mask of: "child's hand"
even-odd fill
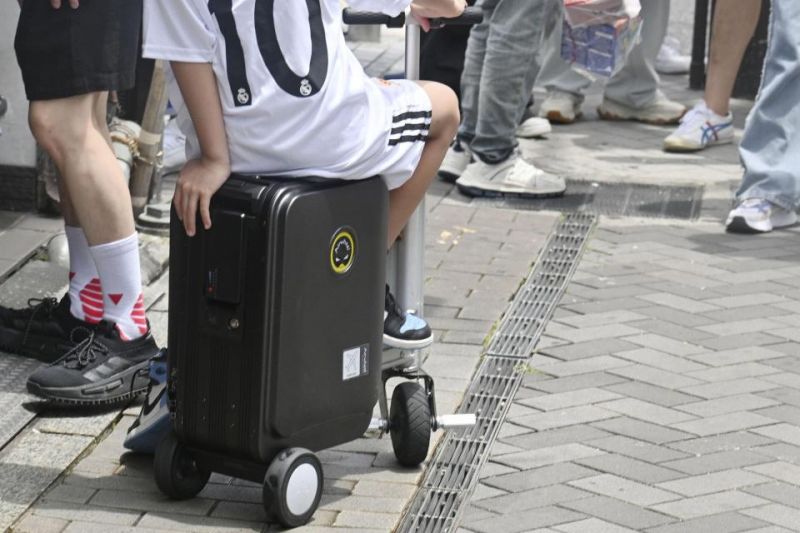
[[[212,196],[230,176],[230,167],[228,163],[202,158],[188,161],[180,173],[173,201],[178,217],[183,223],[188,236],[194,236],[196,231],[196,217],[199,210],[203,226],[207,230],[211,228],[210,201]]]
[[[430,30],[430,18],[453,18],[462,14],[465,10],[467,5],[465,0],[414,0],[411,5],[411,14],[419,23],[422,29],[426,32]]]

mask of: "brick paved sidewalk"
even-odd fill
[[[774,533],[800,530],[800,251],[800,228],[759,236],[726,235],[719,224],[651,224],[605,219],[595,232],[577,272],[532,361],[533,371],[527,376],[482,473],[480,485],[462,523],[462,532],[515,532],[522,531],[578,533],[640,531],[668,533],[756,531]]]

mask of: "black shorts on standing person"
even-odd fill
[[[136,60],[138,51],[142,12],[142,0],[81,0],[78,10],[66,6],[54,10],[49,0],[23,0],[15,41],[15,48],[28,99],[32,101],[64,98],[94,92],[130,89],[134,84]]]

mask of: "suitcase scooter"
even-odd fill
[[[356,439],[371,426],[391,431],[395,453],[402,465],[418,465],[426,456],[431,429],[464,424],[465,420],[434,416],[433,380],[419,368],[417,353],[400,353],[395,361],[382,352],[382,324],[386,265],[387,191],[380,178],[344,181],[248,176],[232,176],[212,198],[212,228],[189,239],[176,215],[171,218],[168,394],[174,429],[157,447],[154,465],[157,486],[174,499],[191,498],[202,490],[213,471],[261,483],[266,512],[288,528],[305,524],[317,509],[322,491],[322,466],[313,452]],[[384,384],[391,376],[408,378],[395,391],[389,416]],[[422,235],[422,220],[419,211],[409,229]],[[406,237],[405,246],[419,246],[418,256],[421,260],[423,241]],[[382,419],[371,418],[376,401],[381,407]],[[481,16],[472,9],[462,17],[471,21]],[[386,23],[376,14],[363,14],[376,23]],[[397,284],[407,292],[417,282]],[[421,311],[421,261],[418,285]],[[396,262],[402,270],[404,252]]]

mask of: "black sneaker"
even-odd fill
[[[94,331],[78,332],[85,337],[60,359],[49,366],[36,371],[28,378],[27,385],[28,392],[46,400],[66,405],[92,406],[119,403],[130,399],[146,391],[149,381],[148,374],[149,360],[158,354],[159,350],[150,332],[140,338],[130,341],[122,341],[115,326],[103,320]]]
[[[59,303],[55,298],[29,299],[27,308],[19,309],[11,309],[0,306],[0,350],[41,360],[50,363],[61,357],[81,340],[80,331],[90,332],[96,327],[74,317],[70,311],[70,299],[67,293]],[[70,335],[75,329],[79,329],[75,336]]]
[[[413,350],[425,348],[433,342],[433,334],[425,320],[413,314],[405,312],[399,307],[387,284],[386,288],[383,343],[387,346],[402,349]]]

